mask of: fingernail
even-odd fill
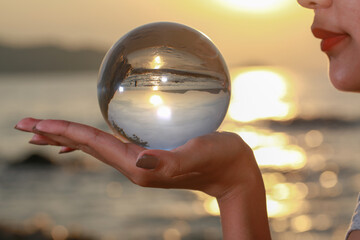
[[[43,140],[32,140],[32,139],[27,143],[38,145],[48,145],[48,142],[47,142]]]
[[[36,128],[36,124],[32,129],[33,132],[35,133],[39,133],[40,131]]]
[[[59,154],[68,153],[76,150],[68,147],[61,147],[60,152],[59,150]]]
[[[157,166],[159,162],[159,159],[154,156],[145,154],[145,155],[142,156],[137,160],[136,165],[137,167],[147,169],[155,169]]]
[[[32,132],[38,134],[43,135],[41,134],[45,134],[45,132],[38,129],[36,125],[32,128]]]
[[[20,127],[16,124],[14,127],[14,129],[22,131],[27,131],[25,130],[24,129]]]

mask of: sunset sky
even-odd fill
[[[70,48],[87,47],[94,47],[107,50],[122,35],[136,27],[147,23],[159,21],[169,21],[181,23],[197,29],[209,36],[221,51],[229,67],[260,65],[281,66],[300,71],[321,70],[326,71],[327,59],[319,50],[319,41],[313,38],[310,31],[313,13],[309,10],[302,9],[294,0],[254,0],[250,1],[236,0],[184,0],[180,1],[158,0],[147,1],[131,0],[107,0],[101,1],[87,0],[61,1],[35,0],[29,1],[11,0],[0,0],[0,42],[17,45],[27,45],[49,43],[65,46]]]

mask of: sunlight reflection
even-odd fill
[[[283,133],[276,133],[266,130],[262,130],[254,128],[256,127],[245,126],[244,127],[236,131],[244,140],[250,147],[254,149],[255,148],[267,146],[277,146],[282,145],[280,146],[286,145],[289,143],[289,139],[287,135]]]
[[[257,160],[259,166],[262,167],[273,168],[281,170],[291,170],[300,169],[304,167],[306,162],[305,153],[300,147],[287,145],[289,146],[283,147],[284,146],[265,147],[254,150],[254,154]]]
[[[280,217],[288,215],[289,213],[288,209],[285,206],[285,205],[278,201],[274,200],[271,196],[267,195],[266,197],[267,207],[268,216],[271,217]]]
[[[220,212],[216,198],[210,197],[206,199],[204,203],[204,207],[207,213],[209,213],[211,215],[216,216],[220,215]]]
[[[319,181],[322,187],[327,188],[331,188],[335,186],[338,182],[338,178],[336,173],[331,171],[324,171],[320,176]]]
[[[291,220],[291,228],[296,232],[304,232],[310,230],[312,227],[312,221],[310,217],[306,215],[301,215],[296,217],[292,219]]]
[[[163,102],[162,98],[158,95],[152,95],[149,100],[152,105],[157,106],[163,104]]]
[[[295,183],[297,184],[289,183],[279,183],[272,186],[273,187],[269,189],[269,192],[273,198],[277,200],[296,199],[303,199],[307,196],[308,192],[308,189],[305,183]]]
[[[255,129],[255,128],[246,126],[236,131],[253,150],[258,163],[260,167],[267,168],[272,168],[280,170],[291,170],[300,169],[304,167],[306,163],[306,154],[304,150],[298,146],[290,144],[290,140],[288,136],[284,133],[274,133],[270,131],[266,130]]]
[[[323,134],[318,130],[310,130],[310,131],[306,133],[305,138],[305,142],[307,145],[308,146],[314,148],[320,146],[323,142]]]
[[[232,97],[229,108],[229,114],[232,119],[242,122],[248,122],[263,119],[269,119],[284,120],[289,119],[295,115],[295,105],[294,101],[289,101],[289,97],[293,97],[289,87],[289,76],[287,76],[285,72],[271,68],[261,67],[253,67],[241,71],[233,77],[232,88]]]
[[[156,56],[151,63],[151,67],[154,69],[158,69],[162,67],[163,63],[163,62],[160,56]]]
[[[303,201],[299,202],[300,201],[283,200],[285,201],[279,200],[275,200],[271,195],[267,194],[266,197],[267,206],[267,210],[269,218],[281,218],[289,216],[294,214],[302,210],[307,207],[308,203],[308,202]]]
[[[287,217],[294,214],[299,212],[304,211],[309,207],[309,203],[305,200],[309,193],[308,187],[305,183],[299,182],[293,183],[287,182],[286,178],[283,173],[277,172],[263,173],[263,178],[266,190],[267,205],[268,217],[278,219],[283,217]],[[282,231],[283,227],[279,225],[279,231]]]

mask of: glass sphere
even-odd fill
[[[101,111],[104,118],[117,137],[126,142],[132,142],[144,147],[160,149],[171,149],[186,143],[189,139],[215,131],[220,126],[226,114],[230,98],[230,80],[228,70],[225,62],[219,51],[207,36],[189,27],[177,23],[159,22],[141,26],[129,32],[113,45],[106,55],[100,68],[98,84],[98,98]]]

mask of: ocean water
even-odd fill
[[[55,147],[45,148],[28,144],[29,134],[16,131],[12,128],[20,118],[31,116],[41,118],[57,118],[81,122],[109,131],[100,113],[96,96],[97,72],[79,73],[54,73],[14,75],[0,75],[0,177],[0,224],[15,226],[27,230],[37,228],[43,229],[56,238],[58,232],[62,232],[63,236],[70,232],[80,233],[100,239],[221,239],[221,227],[217,209],[212,198],[197,192],[181,190],[146,189],[134,185],[116,171],[84,154],[78,152],[59,156]],[[239,122],[228,115],[220,129],[238,133],[253,149],[263,174],[267,192],[270,223],[274,239],[342,239],[348,226],[360,187],[360,124],[359,95],[338,92],[332,88],[323,72],[300,75],[299,80],[287,79],[287,86],[296,89],[286,100],[293,109],[291,117],[275,118],[249,122]],[[10,164],[24,158],[34,152],[39,152],[59,163],[59,167],[45,168],[8,167]]]

